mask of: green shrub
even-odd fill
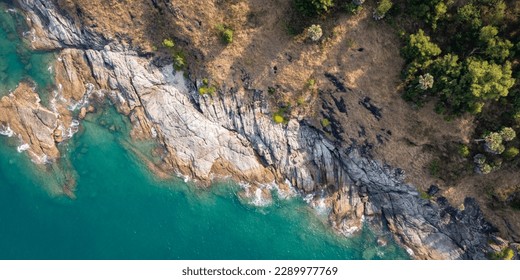
[[[330,124],[330,120],[326,119],[328,118],[323,118],[321,121],[321,125],[324,127],[328,127]]]
[[[512,260],[514,256],[514,252],[511,248],[507,247],[508,248],[505,248],[501,251],[500,252],[492,253],[489,255],[489,258],[493,260]]]
[[[285,120],[283,116],[284,115],[278,114],[280,113],[276,113],[273,115],[273,119],[275,123],[280,124],[285,122]]]
[[[502,137],[504,141],[511,141],[516,138],[516,134],[515,130],[509,127],[506,127],[502,128],[500,132],[499,132],[501,137]]]
[[[306,29],[307,37],[313,41],[313,42],[317,42],[321,38],[323,34],[322,29],[320,25],[312,24],[314,25],[312,25]]]
[[[481,170],[482,174],[488,174],[492,172],[493,170],[492,166],[488,164],[484,164],[480,167],[480,172]]]
[[[303,15],[308,16],[314,16],[327,13],[334,5],[334,1],[332,0],[294,0],[295,5],[296,7]]]
[[[438,176],[440,172],[440,161],[438,160],[432,160],[429,165],[429,170],[431,175],[434,176]]]
[[[363,8],[360,3],[359,5],[352,2],[348,2],[350,3],[345,4],[345,9],[347,12],[348,13],[352,14],[356,14],[360,13],[363,9]]]
[[[306,84],[307,88],[311,89],[314,88],[315,84],[316,86],[316,80],[312,78],[308,80]]]
[[[184,68],[186,65],[185,59],[183,54],[181,52],[177,52],[179,53],[174,54],[173,59],[174,66],[176,70],[180,70]]]
[[[230,29],[226,29],[226,30],[222,32],[222,39],[225,43],[229,44],[233,42],[233,31]]]
[[[231,44],[233,41],[233,34],[234,34],[233,30],[223,24],[220,24],[216,27],[219,32],[220,37],[222,42],[226,44]]]
[[[503,139],[500,133],[494,132],[489,134],[484,138],[486,148],[489,152],[497,154],[501,154],[504,150],[505,148],[503,144]]]
[[[515,158],[519,153],[520,152],[518,148],[514,147],[509,147],[511,148],[506,149],[503,155],[507,160],[511,160]]]
[[[162,43],[163,46],[169,48],[173,48],[175,45],[174,41],[171,39],[164,39]]]
[[[460,145],[459,149],[459,153],[462,157],[466,158],[470,156],[470,150],[468,146],[463,144],[461,145]]]
[[[217,88],[211,84],[208,80],[209,79],[204,79],[203,78],[201,88],[200,86],[198,90],[199,94],[203,95],[208,94],[213,95],[217,90]]]
[[[373,16],[376,20],[379,20],[385,17],[386,13],[392,8],[393,4],[391,0],[381,0],[375,10]]]
[[[430,37],[426,35],[422,29],[420,28],[416,34],[411,34],[406,45],[402,50],[402,55],[409,61],[414,61],[414,60],[422,62],[432,57],[437,56],[441,53],[441,49],[434,43],[430,42]]]

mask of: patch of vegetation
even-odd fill
[[[432,176],[438,177],[440,174],[441,167],[440,165],[440,161],[436,159],[434,160],[432,160],[429,165],[429,171]]]
[[[347,13],[355,15],[360,13],[363,9],[363,6],[361,6],[362,2],[361,4],[357,4],[353,2],[346,3],[345,6],[344,6]]]
[[[438,101],[436,112],[458,115],[468,112],[478,114],[499,101],[508,103],[513,106],[506,106],[513,112],[520,112],[520,102],[515,105],[509,97],[515,83],[513,62],[518,59],[520,52],[514,51],[514,45],[509,29],[518,23],[506,22],[507,8],[506,2],[499,0],[460,0],[455,6],[454,1],[438,0],[405,0],[405,13],[412,16],[420,28],[406,36],[406,45],[401,52],[408,63],[403,73],[406,86],[404,98],[420,105],[433,97]],[[420,87],[420,78],[426,74],[432,75],[434,82],[431,87]]]
[[[312,78],[309,78],[306,83],[306,87],[309,89],[314,89],[316,85],[316,80]]]
[[[459,153],[462,157],[467,158],[469,157],[471,152],[470,151],[469,147],[467,145],[461,144],[463,145],[460,145],[459,149]]]
[[[503,154],[503,155],[506,160],[512,160],[516,157],[518,156],[519,152],[520,152],[518,148],[514,147],[509,147],[508,150],[507,148]]]
[[[172,39],[168,38],[167,38],[162,41],[162,46],[167,49],[167,51],[171,53],[174,68],[178,71],[183,70],[186,66],[186,61],[184,53],[178,48],[177,48],[175,43]]]
[[[421,190],[419,193],[419,194],[422,199],[429,200],[433,197],[431,196],[427,193],[426,192]]]
[[[330,120],[326,118],[323,118],[321,121],[321,125],[324,127],[326,127],[330,126]]]
[[[312,25],[306,29],[306,35],[311,41],[316,42],[320,40],[323,35],[323,32],[320,25],[312,24],[314,25]]]
[[[167,48],[171,48],[170,49],[174,48],[175,44],[173,40],[171,39],[164,39],[162,43],[163,46]]]
[[[374,19],[378,20],[383,19],[388,12],[392,7],[393,6],[393,2],[390,0],[381,0],[378,4],[373,14]]]
[[[231,44],[233,41],[233,35],[234,33],[232,29],[227,26],[223,24],[218,24],[216,27],[216,28],[219,33],[221,40],[224,44]]]
[[[173,56],[173,60],[174,68],[177,70],[182,70],[186,66],[186,62],[184,54],[181,52],[176,52]]]
[[[281,124],[285,122],[285,120],[284,116],[278,113],[275,113],[273,116],[273,121],[278,124]]]
[[[512,260],[514,257],[514,252],[511,248],[507,247],[508,248],[504,248],[502,251],[494,253],[489,254],[489,259],[494,260]]]
[[[198,91],[200,95],[204,95],[206,94],[213,95],[217,90],[217,88],[209,82],[209,80],[205,78],[205,79],[202,80],[202,84],[199,88]]]
[[[306,16],[315,16],[324,14],[328,12],[334,5],[334,0],[294,0],[295,7],[296,7],[299,12]]]

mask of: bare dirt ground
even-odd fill
[[[469,143],[474,130],[473,119],[468,116],[449,121],[434,112],[432,103],[418,110],[400,97],[400,72],[403,66],[399,51],[401,43],[395,30],[383,21],[374,21],[371,16],[373,3],[368,1],[363,12],[358,15],[337,14],[328,18],[318,18],[307,24],[317,23],[322,26],[324,34],[320,42],[314,43],[291,31],[293,9],[290,0],[203,0],[165,1],[97,0],[55,0],[76,22],[104,34],[108,38],[117,38],[143,53],[166,57],[167,50],[160,45],[163,39],[171,38],[176,44],[176,50],[185,54],[189,76],[198,79],[208,78],[213,85],[224,86],[238,83],[243,85],[238,94],[248,95],[247,88],[261,89],[272,93],[273,112],[281,105],[292,105],[286,117],[305,119],[329,133],[331,139],[341,141],[345,146],[354,143],[368,147],[369,153],[380,161],[405,170],[407,181],[425,192],[431,184],[440,185],[443,194],[455,205],[460,205],[466,196],[476,197],[480,202],[489,220],[499,227],[502,233],[518,242],[520,229],[520,215],[518,211],[490,206],[489,186],[511,189],[520,185],[519,178],[514,172],[505,170],[488,175],[475,175],[471,169],[452,175],[449,167],[432,173],[432,161],[454,158],[463,166],[468,161],[457,157],[455,147],[460,143]],[[233,42],[228,45],[222,43],[216,27],[220,23],[234,30]],[[324,117],[333,122],[333,127],[321,127]],[[315,81],[314,86],[309,86],[310,79]]]

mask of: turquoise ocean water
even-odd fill
[[[272,205],[265,207],[255,207],[237,198],[238,186],[232,183],[219,183],[206,190],[188,184],[179,179],[157,180],[127,147],[133,145],[144,151],[149,150],[150,143],[131,143],[128,136],[128,121],[108,106],[83,122],[81,131],[69,142],[60,146],[64,158],[59,166],[36,167],[25,154],[16,152],[17,139],[0,136],[0,259],[402,259],[408,257],[404,251],[391,242],[385,247],[377,247],[375,236],[368,230],[349,238],[338,236],[329,229],[324,218],[319,216],[299,198],[284,200],[275,199]],[[52,74],[47,70],[53,54],[32,53],[18,37],[23,28],[20,15],[6,11],[8,7],[0,2],[0,95],[5,95],[24,79],[35,81],[41,95],[45,95],[52,85]],[[59,188],[64,172],[73,172],[77,182],[76,200],[60,195]]]

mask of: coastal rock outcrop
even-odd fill
[[[372,226],[391,231],[397,241],[409,248],[409,252],[417,258],[440,259],[484,259],[489,249],[488,238],[496,230],[485,221],[475,201],[466,198],[464,210],[455,209],[443,199],[431,200],[423,199],[414,187],[404,183],[402,172],[380,163],[360,153],[358,146],[330,140],[324,133],[306,122],[293,119],[284,125],[274,123],[269,116],[271,109],[266,101],[265,92],[236,83],[224,84],[216,95],[201,95],[196,91],[197,83],[188,81],[170,65],[156,66],[150,58],[142,57],[115,39],[110,40],[83,27],[61,15],[51,0],[19,0],[20,7],[29,15],[36,38],[34,48],[55,49],[74,61],[73,65],[87,65],[88,67],[67,67],[70,75],[75,75],[75,87],[86,96],[93,94],[108,96],[121,113],[127,114],[135,127],[132,133],[135,137],[154,138],[169,152],[163,167],[207,182],[216,175],[227,176],[250,182],[286,184],[294,188],[301,194],[314,196],[318,200],[326,197],[331,223],[338,231],[349,234],[361,228],[363,221],[368,220]]]

